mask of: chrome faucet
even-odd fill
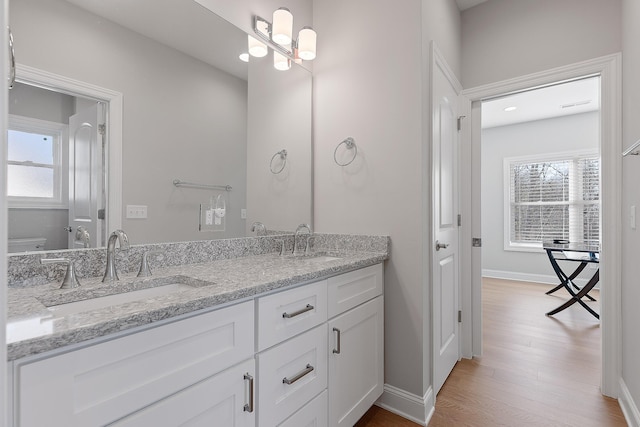
[[[260,236],[260,229],[261,229],[263,233],[262,235],[267,235],[267,229],[265,225],[263,223],[259,222],[254,222],[252,225],[251,230],[252,232],[256,232],[257,236]]]
[[[116,230],[109,236],[107,247],[107,256],[105,273],[101,282],[110,282],[119,280],[116,269],[115,262],[115,256],[116,240],[119,240],[121,250],[129,250],[129,244],[128,237],[123,230]]]
[[[292,254],[295,255],[298,253],[297,248],[297,244],[298,236],[302,233],[299,233],[305,229],[306,229],[310,238],[313,234],[313,232],[309,224],[300,224],[297,228],[294,235],[293,250]]]

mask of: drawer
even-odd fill
[[[328,317],[331,318],[375,297],[381,295],[383,291],[383,264],[379,264],[362,269],[336,276],[328,279]]]
[[[210,312],[99,344],[34,362],[17,366],[17,420],[22,427],[52,425],[76,426],[103,425],[116,420],[253,356],[254,348],[254,312],[253,301]]]
[[[327,388],[327,343],[326,324],[316,328],[268,350],[258,355],[258,414],[260,426],[275,426],[287,418]]]
[[[327,320],[327,280],[318,282],[260,298],[257,301],[258,321],[257,325],[258,335],[258,351],[261,351],[323,323]]]
[[[328,425],[328,393],[326,390],[289,418],[277,427],[319,427]]]

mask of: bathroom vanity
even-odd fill
[[[12,426],[89,426],[94,425],[139,426],[211,425],[230,426],[352,426],[383,392],[383,263],[389,254],[347,251],[337,254],[302,257],[280,256],[272,253],[157,269],[152,278],[137,279],[131,275],[121,275],[122,286],[144,288],[145,284],[167,283],[179,279],[191,285],[163,295],[85,311],[70,310],[56,315],[56,307],[44,307],[57,301],[68,301],[75,290],[62,291],[49,284],[9,290],[10,299],[22,301],[21,313],[12,312],[8,327],[9,378],[12,389]],[[80,288],[84,292],[101,292],[105,285],[89,281]]]

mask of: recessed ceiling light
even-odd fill
[[[505,113],[506,112],[510,112],[515,110],[518,108],[515,106],[511,106],[504,108]]]
[[[247,53],[243,53],[239,55],[239,59],[244,62],[249,62],[249,54]]]

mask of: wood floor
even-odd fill
[[[616,400],[603,397],[600,393],[600,329],[598,320],[577,304],[549,318],[543,314],[564,302],[568,295],[559,291],[552,296],[544,295],[549,286],[495,279],[483,279],[483,356],[470,360],[464,359],[458,362],[436,399],[436,409],[428,427],[541,426],[614,427],[627,425]],[[418,426],[374,406],[357,424],[358,427],[396,426],[401,427]],[[599,311],[598,302],[590,304],[594,310]],[[598,291],[591,294],[599,300]]]

